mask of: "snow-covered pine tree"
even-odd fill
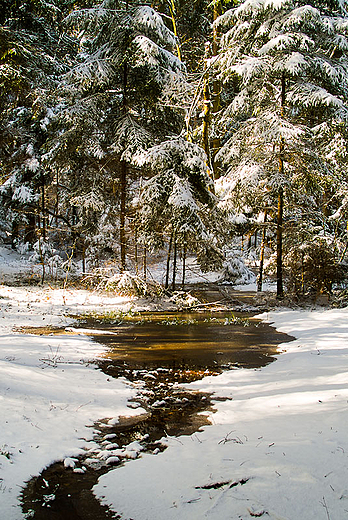
[[[136,160],[140,166],[146,165],[152,172],[152,176],[144,185],[140,193],[138,205],[139,209],[138,214],[140,239],[154,250],[162,248],[169,237],[168,263],[172,247],[174,252],[173,257],[173,286],[175,286],[175,271],[177,246],[181,246],[184,263],[187,248],[196,253],[198,262],[204,272],[222,266],[222,256],[220,240],[223,234],[223,223],[216,206],[216,200],[211,190],[212,184],[208,174],[207,165],[207,159],[203,149],[197,145],[179,137],[161,143],[140,154]],[[167,274],[166,287],[169,280],[169,268]]]
[[[66,70],[74,47],[73,41],[61,33],[58,22],[62,15],[66,1],[56,0],[48,3],[43,0],[27,1],[8,0],[1,11],[0,40],[0,134],[1,196],[0,213],[2,234],[10,236],[13,246],[19,241],[34,243],[38,232],[44,234],[48,215],[46,209],[45,192],[49,176],[42,166],[40,148],[47,136],[47,125],[51,112],[44,99],[46,93],[57,86],[57,77]]]
[[[323,199],[325,183],[334,176],[322,147],[317,147],[316,135],[317,129],[324,121],[328,125],[345,126],[347,117],[348,84],[347,53],[347,20],[338,10],[343,7],[343,2],[336,3],[337,11],[333,12],[330,2],[320,2],[320,6],[314,7],[303,1],[285,0],[246,0],[236,8],[228,11],[217,20],[216,25],[224,33],[221,42],[221,53],[217,65],[222,80],[228,82],[235,76],[239,81],[238,92],[225,109],[221,117],[226,137],[219,156],[225,169],[225,176],[219,181],[224,203],[230,206],[234,211],[243,209],[244,205],[251,206],[256,214],[267,211],[276,220],[277,264],[277,293],[280,298],[283,293],[283,234],[307,218],[307,226],[320,223],[320,210],[319,201]],[[284,203],[286,220],[284,224]],[[313,222],[319,214],[319,221]]]
[[[156,11],[147,5],[140,5],[136,2],[122,2],[114,0],[105,0],[91,8],[72,11],[66,21],[72,32],[80,32],[81,51],[78,64],[63,78],[60,114],[57,123],[58,130],[56,138],[51,142],[46,155],[48,163],[60,169],[61,179],[59,183],[64,185],[66,207],[74,206],[79,230],[89,237],[105,243],[102,237],[108,231],[108,247],[115,250],[115,243],[119,244],[121,270],[126,268],[127,221],[128,207],[131,198],[130,187],[139,174],[132,164],[133,157],[165,136],[177,132],[180,127],[180,117],[170,108],[160,103],[161,94],[169,84],[181,81],[183,74],[183,65],[171,51],[175,46],[175,38]]]

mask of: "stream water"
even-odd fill
[[[187,390],[179,385],[230,369],[262,367],[275,360],[278,344],[292,339],[271,327],[243,314],[219,313],[164,313],[144,314],[113,323],[102,323],[97,320],[88,320],[82,325],[91,329],[90,336],[107,347],[104,357],[97,360],[98,367],[110,377],[123,377],[132,382],[138,390],[137,397],[128,405],[134,408],[141,407],[146,413],[130,418],[121,418],[119,423],[110,427],[106,419],[96,420],[93,430],[94,434],[93,444],[100,448],[88,451],[76,461],[76,466],[82,471],[77,472],[64,468],[63,462],[57,462],[29,481],[22,493],[22,509],[28,519],[43,520],[102,520],[119,517],[100,504],[93,494],[92,489],[102,474],[119,465],[129,463],[144,451],[158,454],[166,448],[160,441],[166,436],[192,435],[209,422],[206,416],[197,414],[203,411],[212,410],[214,405],[210,395]],[[45,330],[44,333],[64,333],[64,331]],[[43,333],[42,329],[29,331]],[[98,333],[93,334],[93,329],[98,329]]]

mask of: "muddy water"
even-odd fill
[[[180,314],[143,314],[116,324],[87,320],[82,326],[93,330],[89,333],[95,340],[107,346],[108,350],[103,358],[98,360],[99,367],[110,377],[124,377],[137,386],[139,392],[129,407],[145,409],[145,413],[135,418],[122,418],[117,425],[110,426],[106,418],[94,424],[92,448],[83,455],[75,462],[78,473],[65,469],[62,462],[54,464],[28,483],[22,494],[22,507],[26,517],[38,520],[101,520],[119,517],[100,504],[93,495],[92,489],[101,475],[116,466],[131,462],[145,451],[158,456],[166,448],[160,440],[167,436],[192,435],[209,422],[207,418],[197,413],[214,409],[209,395],[181,388],[178,383],[194,381],[210,374],[217,374],[226,369],[257,368],[274,361],[278,343],[292,339],[267,325],[241,314],[202,313]],[[30,332],[42,333],[44,331],[31,329]],[[45,329],[44,333],[54,332]],[[93,329],[99,330],[94,335]],[[134,452],[134,442],[137,447]]]
[[[114,365],[128,366],[132,368],[145,369],[162,367],[169,368],[177,367],[193,369],[224,369],[236,366],[250,368],[256,368],[264,366],[274,360],[273,356],[277,351],[277,346],[284,341],[284,334],[279,333],[269,325],[241,314],[221,313],[217,315],[205,313],[177,314],[160,314],[154,315],[142,315],[141,318],[126,322],[118,326],[110,325],[103,325],[107,332],[113,331],[116,335],[106,335],[98,334],[94,339],[109,347],[108,358],[112,360]],[[87,326],[100,326],[88,321]]]

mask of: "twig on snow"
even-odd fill
[[[325,498],[324,496],[322,501],[319,502],[323,505],[323,506],[326,511],[327,516],[328,520],[331,520],[329,512],[325,499]]]

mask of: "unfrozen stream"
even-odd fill
[[[22,495],[22,508],[27,517],[37,520],[102,520],[110,518],[118,518],[98,502],[91,491],[100,476],[116,466],[131,462],[145,451],[159,457],[166,445],[160,440],[168,436],[192,435],[209,422],[206,416],[198,413],[214,409],[214,396],[191,391],[182,385],[225,370],[243,368],[258,369],[274,360],[278,345],[292,338],[276,331],[269,325],[258,321],[247,315],[226,313],[196,313],[188,314],[178,313],[146,313],[121,320],[112,320],[108,323],[89,319],[83,325],[94,339],[108,347],[105,355],[97,361],[99,368],[110,377],[121,377],[137,388],[137,397],[128,405],[132,408],[141,408],[147,412],[132,418],[123,417],[115,424],[111,424],[105,419],[95,420],[93,443],[83,456],[68,462],[57,462],[29,481]],[[30,332],[43,333],[62,333],[61,330],[25,329]],[[66,333],[78,333],[78,327],[66,329]]]

